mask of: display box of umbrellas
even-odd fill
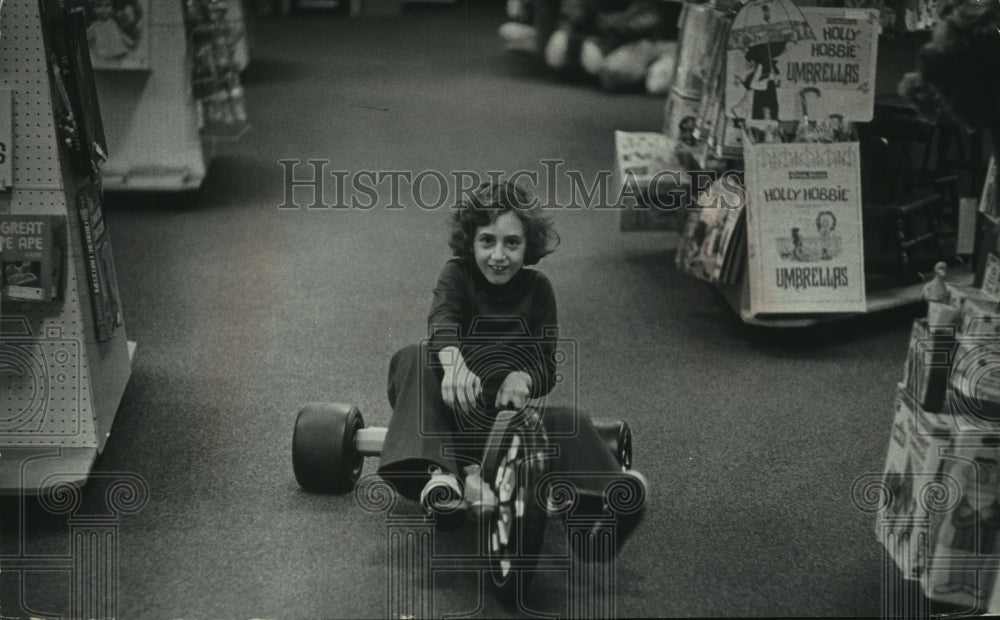
[[[722,11],[688,11],[683,19],[684,41],[698,44],[680,46],[675,86],[666,100],[664,131],[669,138],[687,145],[690,150],[710,152],[697,155],[705,163],[710,157],[740,159],[745,130],[753,128],[762,141],[839,141],[848,137],[851,122],[867,122],[873,117],[878,37],[882,29],[879,10],[814,7],[799,7],[790,0],[751,0],[733,17]],[[696,92],[686,86],[695,83],[701,85]]]
[[[747,134],[757,142],[839,142],[850,138],[850,123],[871,121],[874,110],[876,65],[880,27],[879,14],[875,9],[798,8],[788,0],[752,0],[735,16],[728,35],[725,62],[724,87],[721,91],[722,109],[718,116],[725,125],[719,145],[720,152],[731,153],[740,147]]]
[[[867,308],[863,267],[860,161],[851,123],[871,121],[874,111],[876,66],[880,26],[879,10],[796,6],[791,0],[751,0],[733,17],[724,32],[726,44],[714,48],[715,76],[709,78],[694,120],[696,135],[717,158],[741,160],[745,171],[745,244],[729,244],[739,256],[716,263],[733,265],[725,272],[750,276],[749,292],[751,314],[831,313],[862,312]],[[698,234],[697,221],[705,220],[704,210],[691,209],[680,247],[692,246],[686,234]],[[745,253],[748,269],[738,267]]]

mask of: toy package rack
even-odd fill
[[[86,126],[78,115],[73,123],[67,122],[65,77],[72,78],[81,89],[94,85],[90,73],[63,76],[53,46],[54,32],[42,18],[59,10],[58,3],[45,0],[46,15],[39,0],[6,0],[0,10],[0,88],[12,92],[14,115],[9,143],[13,157],[13,176],[10,190],[0,193],[0,216],[51,216],[66,223],[61,237],[65,246],[59,296],[52,300],[2,302],[0,318],[0,493],[36,493],[60,484],[84,484],[99,452],[103,449],[131,371],[131,343],[127,342],[117,301],[117,289],[104,220],[100,208],[100,172],[82,173],[67,143],[83,134]],[[99,281],[93,277],[100,272],[106,279]]]

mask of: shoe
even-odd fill
[[[645,515],[648,484],[643,474],[633,470],[622,472],[622,478],[615,482],[610,502],[606,492],[603,504],[598,510],[582,510],[578,509],[574,511],[576,527],[572,528],[570,544],[573,553],[580,561],[600,563],[616,557]]]
[[[426,483],[421,492],[419,501],[424,513],[435,518],[436,524],[444,529],[450,529],[463,521],[465,516],[466,507],[463,497],[463,490],[459,479],[453,474],[441,470],[435,467],[431,471],[430,480]]]
[[[464,468],[465,479],[464,484],[465,494],[464,492],[465,504],[468,518],[475,521],[487,518],[495,512],[498,502],[496,494],[490,485],[483,480],[481,473],[481,467],[477,465],[469,465]]]

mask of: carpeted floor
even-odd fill
[[[662,121],[662,100],[642,94],[611,95],[585,83],[555,79],[530,60],[503,55],[495,32],[504,15],[502,3],[459,2],[458,6],[408,9],[402,19],[351,19],[313,14],[250,21],[253,60],[244,77],[253,129],[238,142],[215,145],[206,182],[196,195],[110,195],[110,223],[129,338],[138,342],[138,355],[99,470],[132,472],[145,478],[151,494],[142,511],[119,519],[116,612],[120,618],[266,618],[383,617],[391,614],[386,545],[395,525],[349,496],[311,496],[297,489],[289,456],[295,412],[306,401],[344,401],[358,404],[370,425],[388,423],[384,373],[393,351],[423,337],[431,286],[447,254],[444,209],[423,208],[404,190],[399,209],[387,208],[384,191],[374,209],[308,209],[309,191],[296,190],[299,209],[279,209],[285,200],[282,160],[328,159],[327,171],[472,171],[534,171],[544,175],[547,159],[590,180],[613,164],[613,130],[658,130]],[[619,616],[748,616],[878,615],[881,611],[882,557],[871,518],[852,502],[853,481],[882,467],[911,316],[899,313],[787,333],[745,327],[712,288],[676,272],[673,235],[622,234],[614,212],[591,209],[552,209],[563,245],[540,265],[556,287],[563,336],[577,351],[572,382],[561,394],[592,414],[625,417],[635,432],[635,465],[652,481],[650,511],[616,563],[613,612]],[[539,574],[520,611],[497,604],[472,571],[438,571],[423,593],[431,600],[430,614],[520,617],[535,613],[567,615],[573,595],[564,570]],[[18,583],[6,574],[3,616],[65,614],[70,585],[64,575],[36,571]],[[67,553],[67,520],[27,504],[25,519],[7,505],[3,533],[40,552]],[[436,535],[434,557],[470,552],[471,531]],[[567,205],[570,188],[563,178],[543,195]],[[560,552],[560,525],[548,528],[547,549]],[[431,202],[438,191],[431,177],[423,187]],[[338,197],[329,182],[327,203]]]

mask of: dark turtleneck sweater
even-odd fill
[[[494,285],[488,281],[471,258],[453,258],[446,263],[438,278],[428,319],[428,325],[433,362],[437,362],[437,352],[448,346],[458,346],[468,367],[482,379],[487,391],[498,388],[508,373],[516,371],[526,372],[531,378],[531,398],[547,394],[553,388],[556,363],[554,354],[558,337],[556,302],[551,284],[544,274],[533,269],[522,268],[504,285]]]

